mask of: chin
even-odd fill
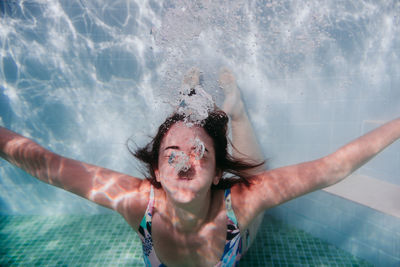
[[[194,185],[192,184],[187,184],[185,181],[184,184],[177,183],[179,184],[172,186],[171,185],[167,186],[163,186],[164,189],[172,200],[177,203],[183,204],[187,204],[191,202],[198,196],[200,191],[203,191],[200,189],[201,190],[196,189]]]
[[[173,190],[169,192],[170,194],[170,196],[174,201],[175,202],[183,204],[187,204],[194,200],[195,199],[197,194],[192,190],[189,188],[188,188],[179,187],[175,189],[177,190]]]
[[[174,202],[182,204],[188,204],[194,200],[195,198],[195,193],[191,192],[189,192],[185,190],[184,192],[180,191],[173,193],[171,196],[174,201]]]

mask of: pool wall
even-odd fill
[[[384,116],[395,117],[398,112],[398,108],[384,108],[390,94],[383,94],[369,86],[370,90],[355,88],[349,91],[359,92],[346,100],[332,93],[331,98],[319,98],[314,96],[300,97],[296,99],[287,98],[287,101],[270,105],[269,141],[265,137],[264,152],[269,151],[271,167],[278,167],[318,158],[334,151],[341,146],[387,121]],[[365,259],[377,266],[400,266],[400,217],[379,211],[340,196],[321,190],[290,201],[267,212],[272,216],[346,250],[355,255]],[[382,181],[390,187],[398,187],[400,180],[400,142],[397,141],[353,174],[355,175],[372,177],[372,180]],[[382,91],[391,92],[397,95],[397,89],[390,84],[396,84],[396,77]],[[354,195],[363,193],[363,185],[361,178],[361,182],[354,190]],[[378,202],[397,200],[383,196]],[[391,204],[398,207],[396,203]]]
[[[319,191],[294,200],[268,211],[269,214],[299,229],[306,231],[314,236],[331,243],[349,252],[354,255],[367,260],[377,266],[399,266],[400,260],[400,219],[391,215],[385,214],[367,207],[331,194],[323,191]]]

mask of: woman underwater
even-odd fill
[[[153,140],[146,146],[132,153],[147,165],[149,174],[148,179],[141,179],[96,166],[66,158],[49,151],[26,138],[0,126],[0,156],[11,163],[43,181],[76,194],[120,213],[142,239],[144,262],[148,266],[234,266],[251,243],[255,236],[264,211],[294,198],[339,182],[400,137],[400,118],[391,121],[342,147],[335,152],[317,160],[266,171],[259,147],[248,118],[232,73],[226,69],[221,70],[219,81],[225,93],[224,111],[206,103],[207,112],[196,112],[197,99],[203,100],[209,98],[199,85],[199,71],[193,68],[184,79],[184,91],[176,112],[162,124]],[[233,156],[228,153],[228,114],[231,119]],[[231,173],[235,177],[225,177]]]

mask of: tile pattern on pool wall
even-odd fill
[[[0,266],[144,266],[140,240],[123,218],[117,214],[84,216],[78,215],[54,216],[0,216]],[[255,242],[241,262],[241,266],[373,266],[367,262],[295,228],[287,226],[267,215],[265,218]]]
[[[320,190],[288,202],[272,209],[266,213],[281,221],[337,246],[354,255],[367,260],[377,266],[400,266],[400,256],[398,252],[400,247],[400,227],[399,218],[391,216],[367,207]]]

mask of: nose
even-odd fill
[[[188,168],[182,169],[178,172],[178,176],[181,177],[186,177],[190,178],[190,177],[194,176],[195,172],[195,170],[191,164]]]
[[[185,152],[185,163],[183,168],[179,168],[178,175],[181,176],[189,177],[194,175],[196,171],[195,172],[195,167],[197,163],[198,165],[198,160],[195,154],[191,153],[187,154]]]

